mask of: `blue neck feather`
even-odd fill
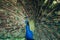
[[[25,24],[26,22],[26,38],[31,39],[33,39],[33,33],[30,29],[29,23],[26,19]]]

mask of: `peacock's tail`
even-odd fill
[[[25,33],[25,26],[24,28],[25,25],[24,20],[25,22],[25,18],[23,17],[28,16],[29,20],[29,22],[32,32],[33,30],[34,35],[34,39],[37,40],[59,40],[60,38],[60,8],[59,4],[60,6],[60,1],[58,0],[0,0],[0,38],[4,38],[9,37],[7,38],[11,37],[15,37],[19,38],[20,37],[24,37]]]
[[[5,39],[5,38],[14,38],[15,37],[15,38],[20,38],[21,37],[21,38],[25,36],[25,27],[24,26],[25,26],[24,20],[25,21],[25,18],[24,17],[25,17],[25,11],[24,11],[24,8],[19,3],[17,3],[17,0],[15,2],[13,0],[0,0],[0,39]],[[13,40],[13,39],[10,39]],[[7,40],[7,39],[6,39]],[[14,39],[15,40],[15,39]]]

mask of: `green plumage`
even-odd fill
[[[33,28],[30,30],[34,31],[34,39],[37,40],[59,40],[60,38],[60,5],[59,7],[60,3],[56,0],[18,0],[15,2],[14,0],[14,2],[10,0],[5,1],[7,0],[0,0],[0,38],[4,37],[3,38],[11,37],[15,37],[19,38],[20,37],[24,38],[25,34],[25,26],[24,28],[25,25],[24,20],[25,22],[25,18],[23,17],[28,16],[29,20],[29,23],[31,27],[29,28]],[[35,27],[32,27],[33,26]]]

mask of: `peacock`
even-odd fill
[[[60,40],[60,1],[58,0],[0,0],[0,39],[3,39],[7,40],[5,39],[16,40],[22,40],[18,38],[24,38],[24,40],[25,40],[26,37],[26,40],[30,39],[31,40],[31,39],[36,40]],[[28,19],[25,19],[25,18],[28,14]]]

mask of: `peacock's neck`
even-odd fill
[[[28,25],[26,25],[26,31],[30,31],[30,26]]]

